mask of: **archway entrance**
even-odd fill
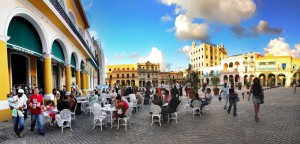
[[[235,83],[240,82],[240,78],[239,75],[235,75]]]
[[[248,75],[245,75],[244,78],[244,84],[247,84],[248,82]]]
[[[262,86],[265,86],[266,78],[267,77],[263,74],[260,74],[259,77],[260,81]]]
[[[275,75],[271,73],[271,74],[268,75],[267,84],[267,86],[275,86]]]
[[[223,79],[224,83],[228,83],[228,76],[226,75],[224,75]]]
[[[13,87],[18,86],[22,86],[23,89],[29,82],[28,76],[29,74],[29,67],[28,58],[22,55],[16,54],[12,54],[11,57],[12,79],[12,83]]]
[[[206,78],[206,82],[208,86],[209,84],[209,78]]]
[[[230,75],[229,77],[229,81],[230,83],[234,82],[234,80],[233,75]]]
[[[250,75],[250,80],[249,78],[250,83],[253,83],[254,75]]]
[[[279,85],[285,86],[286,78],[286,76],[285,75],[281,73],[281,74],[278,75],[278,80],[277,78],[278,84]]]

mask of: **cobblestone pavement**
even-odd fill
[[[238,143],[282,143],[286,144],[295,143],[300,143],[300,89],[298,88],[296,96],[292,94],[292,88],[274,88],[265,91],[265,104],[261,105],[260,118],[260,122],[255,122],[254,118],[253,105],[251,101],[249,102],[240,95],[241,100],[238,104],[237,118],[228,114],[223,108],[223,103],[219,102],[216,96],[214,97],[210,111],[205,111],[202,117],[196,116],[193,118],[191,112],[185,113],[185,108],[181,109],[179,115],[178,124],[174,120],[169,123],[164,124],[160,127],[157,123],[150,127],[151,121],[149,113],[150,105],[145,105],[143,110],[139,113],[133,113],[134,124],[126,131],[123,126],[120,129],[103,127],[103,131],[100,131],[100,127],[92,128],[93,116],[82,114],[77,116],[76,122],[72,123],[73,132],[66,128],[62,134],[60,129],[52,127],[48,124],[45,125],[46,135],[42,136],[38,135],[37,130],[31,132],[27,126],[25,130],[25,138],[15,138],[13,133],[11,121],[0,123],[0,142],[5,143],[64,143],[77,143],[79,144],[86,143],[172,143],[227,143],[231,144]]]

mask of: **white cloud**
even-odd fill
[[[93,0],[88,0],[90,1],[86,1],[84,2],[88,2],[83,6],[85,11],[89,10],[93,5]]]
[[[183,53],[184,53],[188,56],[190,56],[190,52],[192,48],[191,46],[185,45],[187,46],[182,47],[184,48],[178,49],[178,52]]]
[[[173,27],[165,30],[167,31],[165,32],[172,32],[176,30],[176,29],[177,28]]]
[[[89,30],[90,36],[95,38],[97,41],[99,38],[97,32],[98,31],[93,30]]]
[[[134,54],[128,56],[128,58],[138,58],[139,56],[139,55],[134,53]]]
[[[116,54],[114,57],[114,59],[124,59],[126,57],[124,55],[126,54],[123,52],[120,54]]]
[[[152,62],[153,63],[159,63],[160,65],[160,69],[161,71],[170,70],[171,63],[170,65],[170,63],[166,63],[164,60],[164,54],[161,52],[163,51],[161,51],[155,47],[152,47],[151,52],[145,57],[141,57],[139,61],[137,62],[142,63],[144,63],[148,61]]]
[[[186,15],[180,14],[180,15],[176,17],[175,26],[176,32],[175,34],[178,39],[183,40],[195,39],[203,41],[206,41],[209,37],[207,32],[208,26],[206,23],[199,24],[193,23],[192,22]]]
[[[166,16],[161,17],[161,21],[164,23],[171,21],[172,21],[172,19],[170,15],[168,14],[164,15]]]
[[[296,44],[295,47],[295,49],[291,49],[288,43],[286,43],[284,38],[278,37],[280,38],[271,40],[266,48],[264,48],[265,52],[265,54],[271,54],[275,56],[289,56],[289,55],[293,57],[298,57],[300,53],[300,44]]]
[[[169,6],[174,5],[176,6],[175,11],[176,14],[182,13],[186,14],[187,17],[191,19],[199,18],[200,19],[204,19],[210,21],[218,22],[224,24],[238,24],[243,20],[247,19],[251,17],[255,14],[256,6],[253,0],[161,0],[162,3]]]
[[[280,28],[271,28],[268,22],[263,20],[260,20],[258,25],[252,29],[254,30],[252,31],[258,32],[256,33],[269,34],[280,34],[284,31]]]

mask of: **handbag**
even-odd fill
[[[261,102],[260,104],[264,104],[264,94],[262,94],[264,93],[260,94],[260,98]]]
[[[220,94],[218,99],[219,99],[220,102],[222,99]]]

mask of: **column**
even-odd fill
[[[89,87],[90,89],[89,84],[89,76],[87,72],[85,74],[85,88],[87,92],[88,94],[89,92]]]
[[[6,120],[11,119],[11,113],[12,113],[9,107],[3,107],[1,106],[5,104],[5,101],[7,101],[7,97],[6,96],[10,91],[9,74],[8,69],[7,44],[6,42],[9,40],[9,37],[0,35],[0,71],[1,73],[0,77],[1,81],[0,86],[0,107],[1,105],[0,112],[0,122]]]
[[[71,92],[71,68],[69,64],[67,64],[66,67],[66,72],[65,70],[66,77],[65,81],[66,79],[66,92]]]
[[[53,83],[52,78],[52,69],[51,54],[46,54],[44,57],[44,79],[45,85],[44,83],[45,87],[44,90],[45,94],[44,96],[44,100],[52,100],[54,99],[54,95],[52,93],[52,87]]]
[[[79,91],[81,88],[81,80],[80,73],[80,69],[76,69],[76,83],[78,86]]]

